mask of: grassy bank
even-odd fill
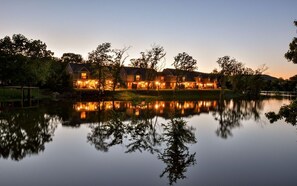
[[[105,91],[103,95],[100,97],[106,100],[110,100],[112,99],[125,101],[146,100],[201,100],[206,99],[211,100],[220,99],[221,90],[179,90],[175,91],[173,90],[152,90],[146,91],[148,90],[122,90],[120,91],[114,91],[116,92],[109,91]],[[84,100],[96,100],[99,96],[98,91],[90,90],[75,90],[75,94],[74,97]],[[228,90],[224,91],[224,98],[227,99],[238,98],[242,95],[240,95]]]
[[[5,88],[1,87],[0,90],[0,101],[4,102],[7,101],[21,101],[22,99],[22,93],[21,89],[11,88]],[[44,91],[37,89],[31,89],[30,94],[30,98],[33,99],[41,99],[48,98],[48,97]],[[26,99],[27,99],[28,95],[28,90],[26,89],[25,88],[23,97]]]

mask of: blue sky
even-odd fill
[[[140,52],[150,48],[152,44],[158,44],[164,47],[167,53],[166,58],[166,67],[170,67],[173,61],[173,57],[180,52],[186,52],[193,56],[198,62],[198,71],[209,72],[218,67],[216,60],[225,55],[231,56],[253,68],[266,64],[269,68],[266,73],[274,76],[287,78],[297,74],[297,65],[287,62],[283,56],[288,49],[288,45],[294,36],[297,37],[296,29],[293,25],[293,21],[297,18],[297,0],[236,0],[193,1],[187,0],[152,0],[148,1],[134,0],[79,1],[61,0],[52,1],[30,0],[0,0],[0,38],[17,33],[24,34],[27,38],[39,39],[46,43],[49,49],[53,51],[58,58],[64,53],[69,52],[78,53],[87,59],[87,54],[99,44],[105,42],[111,42],[114,48],[121,48],[127,46],[132,46],[128,52],[130,58],[138,57]]]

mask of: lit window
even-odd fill
[[[136,75],[136,81],[139,81],[140,79],[140,75]]]
[[[81,79],[87,79],[87,74],[84,72],[82,72],[81,75]]]
[[[164,76],[161,76],[161,81],[164,81]]]
[[[86,117],[86,112],[81,112],[80,118],[83,119],[87,118]]]
[[[185,76],[183,76],[182,79],[182,81],[185,81]]]

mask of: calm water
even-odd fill
[[[289,103],[289,100],[281,100],[271,99],[260,101],[205,101],[136,103],[128,102],[88,102],[66,103],[57,102],[49,103],[40,103],[38,107],[24,110],[18,109],[1,110],[0,115],[0,185],[137,185],[292,185],[297,185],[297,132],[296,127],[281,121],[271,124],[263,114],[269,111],[277,111],[281,105]]]

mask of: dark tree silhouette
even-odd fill
[[[99,80],[98,90],[101,92],[101,87],[104,92],[105,82],[107,74],[106,68],[102,68],[105,67],[109,63],[112,57],[111,54],[111,44],[109,43],[103,43],[99,45],[98,45],[96,49],[89,53],[88,60],[88,62],[94,64],[94,67]]]
[[[180,87],[179,86],[179,84],[182,80],[182,78],[187,72],[196,70],[197,68],[197,60],[193,58],[193,57],[188,54],[184,52],[182,53],[178,53],[178,55],[174,57],[174,61],[172,64],[174,67],[176,71],[176,88]]]
[[[290,62],[294,62],[292,63],[297,64],[297,39],[295,36],[292,41],[289,45],[289,50],[288,50],[286,54],[285,52],[285,58]],[[297,21],[294,21],[294,24],[297,28]]]
[[[147,88],[149,91],[150,86],[151,86],[156,74],[154,73],[162,68],[160,63],[162,59],[164,59],[166,54],[163,47],[158,45],[154,45],[153,44],[152,49],[145,51],[147,52],[142,52],[140,53],[141,57],[135,59],[131,59],[131,66],[141,68],[146,69],[145,77],[144,77],[147,82],[148,82]]]
[[[225,56],[218,59],[217,62],[221,70],[217,73],[220,75],[220,83],[222,87],[222,93],[224,93],[224,89],[229,88],[236,92],[242,93],[245,94],[252,96],[258,96],[262,87],[263,83],[262,78],[262,73],[268,68],[264,65],[255,70],[245,67],[244,63],[239,62],[234,58],[229,57],[231,56]],[[230,85],[232,86],[227,86]]]
[[[82,63],[84,62],[82,56],[80,54],[70,53],[64,53],[61,58],[62,62],[67,63],[71,63],[69,62],[74,63]]]
[[[24,86],[22,85],[40,84],[44,84],[46,80],[49,76],[50,68],[50,62],[53,58],[53,52],[47,49],[46,44],[39,40],[29,40],[24,36],[20,34],[15,34],[11,38],[7,36],[0,40],[0,78],[2,84],[8,84],[19,85]]]
[[[123,68],[124,63],[128,56],[124,56],[125,54],[129,48],[130,47],[126,47],[122,49],[114,49],[112,50],[113,56],[111,60],[110,60],[108,65],[109,65],[111,69],[110,73],[111,73],[113,85],[112,84],[112,89],[114,92],[116,88],[118,83],[122,83],[121,80],[120,73],[122,66]]]
[[[285,118],[285,120],[287,123],[291,123],[292,125],[296,125],[297,115],[297,99],[293,101],[288,105],[284,106],[283,105],[280,109],[278,113],[273,112],[269,112],[265,114],[266,116],[270,121],[272,123],[280,119]],[[294,37],[292,42],[289,45],[289,49],[287,53],[286,52],[285,57],[288,61],[292,61],[295,64],[297,64],[297,38],[295,37]],[[293,82],[295,80],[296,82],[296,76],[294,76],[290,78]],[[297,27],[297,21],[294,21],[295,26]]]

